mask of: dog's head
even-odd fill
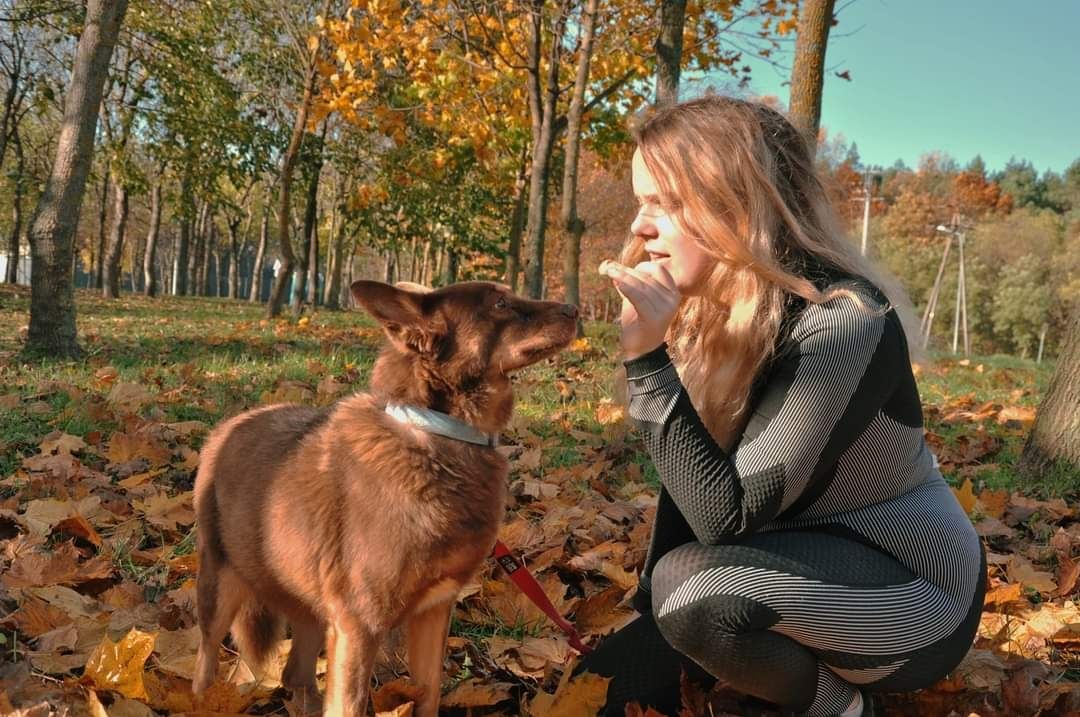
[[[350,288],[355,301],[380,322],[389,340],[373,371],[371,389],[391,400],[404,401],[456,415],[489,430],[500,430],[510,418],[512,399],[508,374],[557,353],[575,338],[578,310],[573,306],[556,302],[528,300],[515,295],[505,286],[488,282],[464,282],[433,290],[410,284],[391,285],[373,281],[356,281]]]

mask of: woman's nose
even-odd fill
[[[655,235],[655,228],[652,219],[644,214],[640,210],[636,215],[631,225],[630,230],[633,235],[643,235],[648,236]]]

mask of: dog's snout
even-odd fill
[[[578,307],[570,304],[562,304],[560,307],[560,312],[566,316],[570,318],[577,318],[579,314]]]

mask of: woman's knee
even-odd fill
[[[744,596],[742,588],[752,578],[741,578],[745,572],[740,565],[727,565],[725,560],[716,560],[719,547],[694,545],[686,545],[670,552],[657,563],[652,577],[653,595],[653,611],[662,634],[679,651],[692,656],[717,648],[719,642],[729,642],[730,638],[771,628],[779,619],[779,615],[768,606]],[[712,560],[706,561],[703,553],[711,553]]]

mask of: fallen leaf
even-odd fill
[[[1071,594],[1076,587],[1077,581],[1080,576],[1080,563],[1070,558],[1060,555],[1057,576],[1057,581],[1058,585],[1056,593],[1061,596],[1067,596]]]
[[[42,441],[40,445],[40,449],[43,454],[60,454],[69,455],[81,452],[89,448],[81,437],[59,432],[53,432],[46,436]]]
[[[143,406],[152,401],[152,397],[145,387],[138,384],[121,382],[114,385],[107,396],[107,402],[117,409],[129,413],[135,413]]]
[[[1021,583],[1042,593],[1052,593],[1058,588],[1052,573],[1037,570],[1030,562],[1021,556],[1013,554],[1008,565],[1008,573],[1011,581]]]
[[[540,691],[530,704],[530,711],[533,717],[581,717],[598,714],[600,709],[606,703],[608,684],[612,678],[588,672],[584,672],[561,684],[553,696]]]
[[[984,607],[988,609],[996,607],[999,608],[1011,604],[1021,602],[1028,602],[1023,597],[1022,589],[1023,589],[1022,583],[1014,582],[987,591],[984,600]]]
[[[465,708],[493,706],[498,703],[512,698],[514,685],[502,682],[489,682],[479,678],[471,678],[460,683],[440,700],[441,707],[450,707]]]
[[[116,644],[106,636],[87,662],[84,677],[91,680],[98,688],[116,691],[126,697],[147,700],[148,696],[143,679],[144,665],[153,650],[156,634],[132,629]]]
[[[1032,426],[1036,419],[1036,409],[1032,407],[1010,406],[1006,406],[999,412],[997,420],[999,424],[1003,424],[1014,421],[1026,428]]]
[[[370,696],[376,713],[384,713],[397,714],[393,711],[408,703],[416,702],[422,695],[424,690],[406,678],[400,678],[382,685]]]
[[[971,479],[965,479],[959,489],[953,487],[952,489],[954,494],[966,513],[971,514],[975,506],[976,498],[973,492]]]
[[[190,680],[194,679],[196,655],[200,640],[200,629],[196,626],[185,630],[165,631],[157,633],[154,650],[157,655],[157,666],[159,670]]]
[[[1004,515],[1009,501],[1010,495],[1009,491],[1004,489],[998,490],[985,490],[979,493],[977,501],[981,513],[986,516],[997,519],[1001,519]]]

